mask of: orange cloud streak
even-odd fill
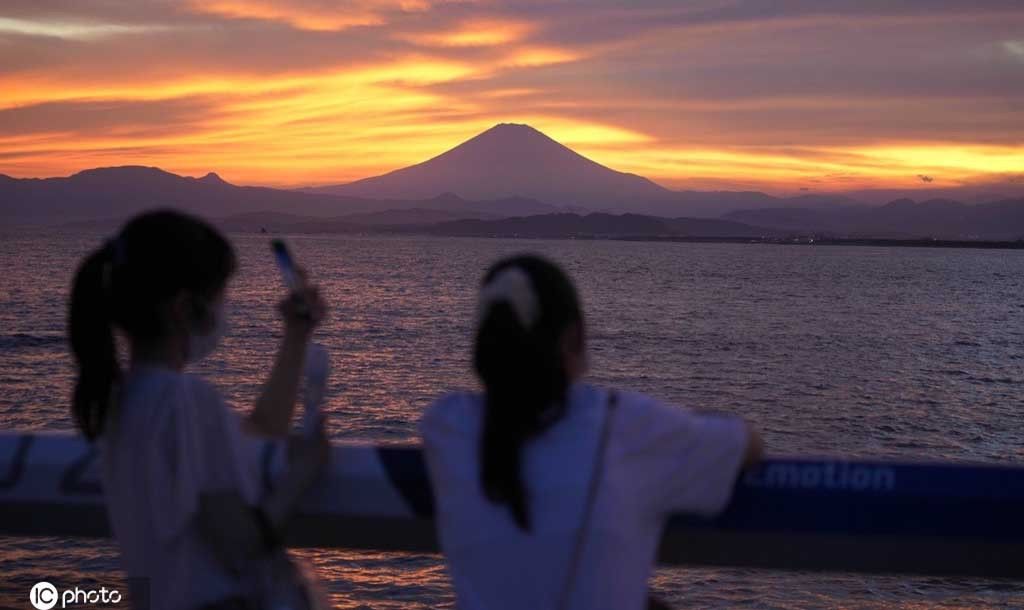
[[[233,19],[247,19],[283,22],[299,29],[314,31],[336,31],[355,26],[380,24],[383,20],[368,7],[362,4],[348,5],[339,5],[333,10],[311,10],[298,5],[290,6],[286,3],[274,2],[266,2],[262,0],[193,0],[190,5],[192,11]]]
[[[524,21],[488,19],[490,20],[472,20],[461,23],[455,29],[439,32],[433,32],[403,33],[396,36],[400,39],[411,41],[422,45],[446,47],[465,47],[494,46],[512,43],[523,39],[534,28]]]

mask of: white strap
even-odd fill
[[[605,457],[611,426],[611,420],[618,403],[618,396],[614,390],[609,390],[607,408],[595,457],[594,471],[591,478],[581,523],[569,562],[566,578],[556,606],[556,610],[567,610],[576,577],[584,543],[589,529],[597,494],[603,474]]]

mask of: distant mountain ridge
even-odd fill
[[[47,224],[93,220],[100,218],[126,218],[143,210],[158,207],[171,207],[206,216],[233,214],[255,211],[275,211],[308,215],[321,215],[340,205],[348,205],[361,211],[374,208],[372,203],[354,198],[342,198],[257,187],[242,187],[229,184],[212,173],[200,178],[184,177],[152,167],[126,166],[86,170],[67,177],[40,179],[11,179],[0,181],[0,213],[10,222]]]
[[[0,218],[7,224],[49,224],[114,219],[123,220],[146,209],[170,207],[208,217],[216,217],[258,212],[271,212],[318,217],[333,217],[349,214],[373,214],[396,210],[418,209],[453,212],[456,217],[503,217],[513,215],[551,213],[562,209],[539,201],[520,198],[509,198],[490,201],[471,201],[446,193],[420,200],[379,200],[258,187],[238,186],[228,183],[212,172],[200,178],[184,177],[154,167],[124,166],[86,170],[67,177],[16,179],[0,174]]]
[[[957,239],[1024,240],[1024,198],[972,205],[941,199],[919,202],[909,199],[896,200],[881,206],[867,206],[863,205],[831,207],[747,210],[728,213],[724,217],[731,220],[797,233],[813,233],[843,237],[923,238]]]
[[[782,236],[782,232],[728,220],[697,218],[664,218],[633,214],[592,213],[585,215],[562,213],[558,214],[508,218],[496,220],[477,220],[467,219],[440,223],[422,228],[423,232],[445,235],[561,238],[566,237],[659,238],[765,238]]]
[[[74,223],[102,221],[116,224],[139,212],[157,207],[173,207],[215,219],[249,214],[250,221],[260,217],[277,226],[285,216],[330,219],[337,229],[372,226],[422,226],[444,222],[494,221],[516,217],[538,217],[549,223],[580,222],[563,215],[590,218],[589,212],[674,219],[715,218],[775,231],[836,236],[965,239],[1020,239],[1024,234],[1024,199],[1011,199],[975,205],[936,199],[919,203],[902,199],[874,208],[844,195],[810,194],[793,197],[775,197],[761,192],[701,191],[672,191],[642,177],[601,166],[526,125],[500,124],[428,161],[379,176],[339,186],[292,190],[233,185],[212,172],[198,178],[179,176],[154,167],[128,166],[86,170],[65,178],[21,179],[0,175],[0,219],[5,225]]]
[[[760,239],[782,237],[784,232],[721,219],[664,218],[633,214],[577,213],[554,213],[494,219],[465,218],[454,220],[438,220],[417,216],[411,218],[412,222],[385,223],[374,217],[370,223],[365,221],[365,215],[355,215],[324,219],[303,218],[291,215],[269,214],[244,214],[213,220],[216,224],[228,230],[253,232],[262,229],[277,233],[404,233],[446,236],[479,236],[553,238],[740,238]]]

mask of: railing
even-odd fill
[[[835,460],[771,459],[742,477],[729,508],[712,520],[683,515],[673,516],[666,527],[660,550],[661,563],[768,568],[1024,578],[1024,468],[976,465],[922,464]],[[429,552],[438,550],[432,522],[433,501],[422,457],[417,448],[335,444],[331,470],[323,484],[305,500],[290,532],[289,544],[296,546]],[[75,436],[64,434],[0,433],[0,535],[109,536],[95,449]],[[280,468],[278,446],[265,442],[252,458],[261,462],[265,486]]]

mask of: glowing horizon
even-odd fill
[[[1024,9],[1005,2],[906,5],[894,10],[852,2],[789,4],[770,15],[745,2],[700,2],[678,7],[655,2],[621,5],[596,1],[585,12],[564,3],[355,0],[342,9],[316,0],[187,2],[147,5],[84,2],[57,10],[18,0],[0,9],[0,43],[11,51],[0,64],[0,172],[17,177],[63,176],[96,166],[153,165],[178,174],[200,176],[212,171],[234,183],[285,187],[344,183],[424,161],[501,122],[527,123],[599,163],[676,188],[757,189],[769,192],[840,191],[870,188],[947,188],[986,183],[1019,183],[1024,172],[1024,121],[1019,120],[1024,92]]]

